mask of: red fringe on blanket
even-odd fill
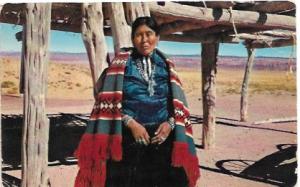
[[[104,187],[106,179],[106,159],[111,158],[116,161],[120,161],[122,157],[121,136],[119,135],[111,135],[111,136],[104,134],[84,134],[82,137],[77,150],[75,151],[75,155],[78,159],[78,164],[80,168],[76,178],[74,187]]]
[[[196,155],[189,154],[188,145],[187,143],[178,142],[174,142],[173,146],[172,157],[172,166],[177,167],[183,167],[188,178],[189,183],[189,187],[195,187],[196,185],[197,180],[200,176],[200,171],[198,165],[198,159]]]

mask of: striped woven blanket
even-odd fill
[[[127,60],[130,55],[129,51],[117,55],[114,59],[109,67],[99,81],[102,83],[96,97],[96,99],[86,130],[81,139],[75,154],[78,159],[79,170],[75,182],[75,187],[104,187],[106,178],[106,162],[109,158],[115,161],[120,161],[122,158],[122,123],[121,119],[122,103],[122,94],[124,73]],[[173,98],[175,124],[174,133],[174,138],[172,154],[172,166],[177,167],[183,167],[188,178],[190,187],[194,187],[198,178],[200,177],[200,171],[198,165],[198,160],[192,134],[192,127],[189,118],[189,112],[185,96],[182,89],[182,85],[174,68],[174,64],[163,54],[157,49],[158,54],[162,56],[169,68],[169,72],[171,85],[171,90]]]

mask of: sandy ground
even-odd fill
[[[284,186],[290,186],[287,181],[294,171],[289,166],[287,171],[289,175],[284,177],[276,175],[284,170],[277,167],[288,166],[295,163],[295,157],[289,158],[288,154],[282,158],[276,154],[280,152],[279,147],[290,147],[296,143],[296,123],[269,123],[262,125],[252,125],[252,122],[273,118],[289,117],[296,116],[296,97],[289,95],[253,95],[250,97],[251,103],[249,106],[249,122],[245,123],[234,121],[239,119],[239,95],[228,95],[217,98],[217,121],[224,121],[222,118],[227,118],[227,122],[232,124],[217,123],[216,130],[216,144],[215,148],[208,150],[201,149],[201,140],[202,124],[197,122],[193,125],[195,141],[198,147],[197,151],[200,161],[201,178],[197,184],[199,187],[238,186],[244,187],[269,186],[280,186],[281,183]],[[57,113],[61,112],[68,113],[89,113],[94,100],[81,100],[47,99],[47,109],[48,113]],[[66,165],[62,163],[58,163],[49,167],[50,178],[52,186],[57,187],[68,187],[73,185],[77,170],[76,164]],[[22,98],[18,97],[3,96],[2,101],[2,109],[4,113],[8,114],[21,112]],[[201,100],[197,97],[187,97],[190,104],[191,113],[194,115],[202,116],[202,107]],[[260,161],[267,157],[271,158],[257,168],[253,167],[255,172],[243,174],[244,171]],[[20,178],[20,170],[4,171],[7,174]]]
[[[295,173],[296,163],[295,155],[297,130],[296,122],[276,123],[268,123],[260,125],[253,125],[253,122],[271,118],[296,117],[295,79],[285,78],[283,73],[280,77],[278,73],[270,74],[268,80],[261,76],[262,81],[269,83],[270,92],[254,93],[249,96],[248,122],[239,123],[239,104],[240,95],[235,92],[240,89],[235,85],[240,85],[243,75],[242,71],[225,71],[222,75],[222,70],[220,70],[219,88],[216,106],[217,121],[215,138],[216,142],[215,147],[208,150],[202,149],[202,102],[199,95],[201,82],[199,73],[194,71],[183,74],[183,82],[188,94],[188,100],[192,116],[195,141],[200,162],[201,178],[198,182],[197,187],[251,187],[274,186],[293,186],[296,179]],[[81,121],[77,126],[78,120],[66,118],[60,113],[83,114],[89,114],[94,103],[91,93],[91,81],[87,67],[67,64],[50,64],[49,70],[48,96],[46,102],[46,111],[51,117],[51,123],[49,149],[49,173],[52,187],[72,187],[78,170],[76,162],[69,159],[76,146],[84,129]],[[1,92],[6,94],[2,96],[2,115],[9,119],[2,124],[4,128],[4,144],[8,144],[4,148],[4,165],[8,167],[4,169],[5,179],[17,177],[11,180],[18,184],[21,175],[20,166],[21,119],[23,98],[17,93],[19,78],[19,65],[11,59],[1,60],[1,75],[4,81],[8,81],[6,86]],[[288,79],[290,87],[283,87]],[[263,76],[266,72],[258,72]],[[283,88],[280,92],[275,90]],[[261,89],[260,84],[256,87]],[[281,81],[281,84],[274,84]],[[12,117],[11,115],[17,116],[17,118]]]

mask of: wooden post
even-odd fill
[[[108,3],[108,5],[107,7],[109,8],[111,24],[112,35],[114,43],[114,50],[115,54],[119,53],[121,48],[126,47],[130,47],[132,46],[131,39],[131,29],[127,23],[125,17],[124,9],[123,8],[123,4],[120,2],[111,2],[113,3]]]
[[[25,64],[24,62],[25,58],[24,60],[24,55],[21,56],[20,70],[20,74],[19,78],[20,76],[19,83],[19,92],[21,95],[24,94],[24,89],[25,89],[24,87],[25,85],[24,86],[25,82],[24,84],[25,79],[24,81],[25,77],[24,72]],[[22,45],[22,53],[23,55],[24,53],[24,45]],[[25,38],[24,32],[20,33],[22,34],[22,41],[24,37]]]
[[[2,159],[3,161],[2,156],[2,122],[1,124],[2,118],[2,104],[1,106],[2,100],[1,101],[2,97],[1,99],[2,90],[1,92],[2,88],[1,89],[2,82],[3,68],[1,68],[0,73],[0,187],[4,186],[3,185],[2,178]],[[1,16],[2,7],[3,9],[3,4],[0,4],[0,14]]]
[[[131,25],[133,22],[137,17],[146,16],[150,16],[150,11],[147,3],[145,2],[126,2],[125,5],[126,19],[128,24]]]
[[[96,83],[99,77],[102,72],[108,65],[106,62],[107,48],[103,28],[103,22],[102,3],[82,3],[82,26],[81,24],[82,31],[82,36],[88,55],[94,89],[94,90],[98,90]]]
[[[24,82],[24,109],[23,107],[24,115],[23,127],[22,148],[22,187],[47,187],[51,185],[47,171],[48,159],[49,120],[45,112],[45,97],[47,86],[47,70],[49,57],[48,46],[50,30],[51,7],[51,3],[27,3],[25,9],[25,24],[23,30],[24,34],[23,43],[24,51],[23,49],[24,63],[24,73],[25,77]]]
[[[203,136],[202,141],[204,149],[214,148],[215,144],[215,130],[216,118],[215,114],[216,94],[216,76],[217,70],[216,68],[219,43],[207,43],[202,45],[201,63],[202,69],[202,88],[203,110]]]
[[[240,121],[247,121],[248,115],[247,110],[248,112],[248,90],[250,75],[252,70],[255,54],[255,49],[253,48],[247,47],[248,58],[247,63],[245,69],[244,79],[243,80],[241,92],[240,109]]]
[[[2,187],[2,183],[3,185],[2,180],[2,122],[1,124],[2,118],[2,107],[1,103],[2,103],[1,96],[2,92],[1,90],[2,90],[0,86],[0,186],[1,187]],[[0,85],[2,84],[2,75],[3,71],[1,67],[0,74]],[[1,8],[3,7],[0,7],[0,14],[1,12]]]

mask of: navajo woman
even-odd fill
[[[131,37],[134,48],[129,52],[120,53],[113,61],[102,77],[100,89],[97,93],[96,100],[86,131],[81,140],[76,153],[80,169],[75,182],[75,187],[92,187],[96,186],[105,187],[194,187],[199,176],[198,161],[192,136],[192,130],[189,119],[189,113],[185,97],[181,87],[181,83],[174,69],[174,64],[161,52],[156,48],[159,38],[159,29],[154,19],[150,17],[141,17],[136,19],[132,26],[132,32]]]

